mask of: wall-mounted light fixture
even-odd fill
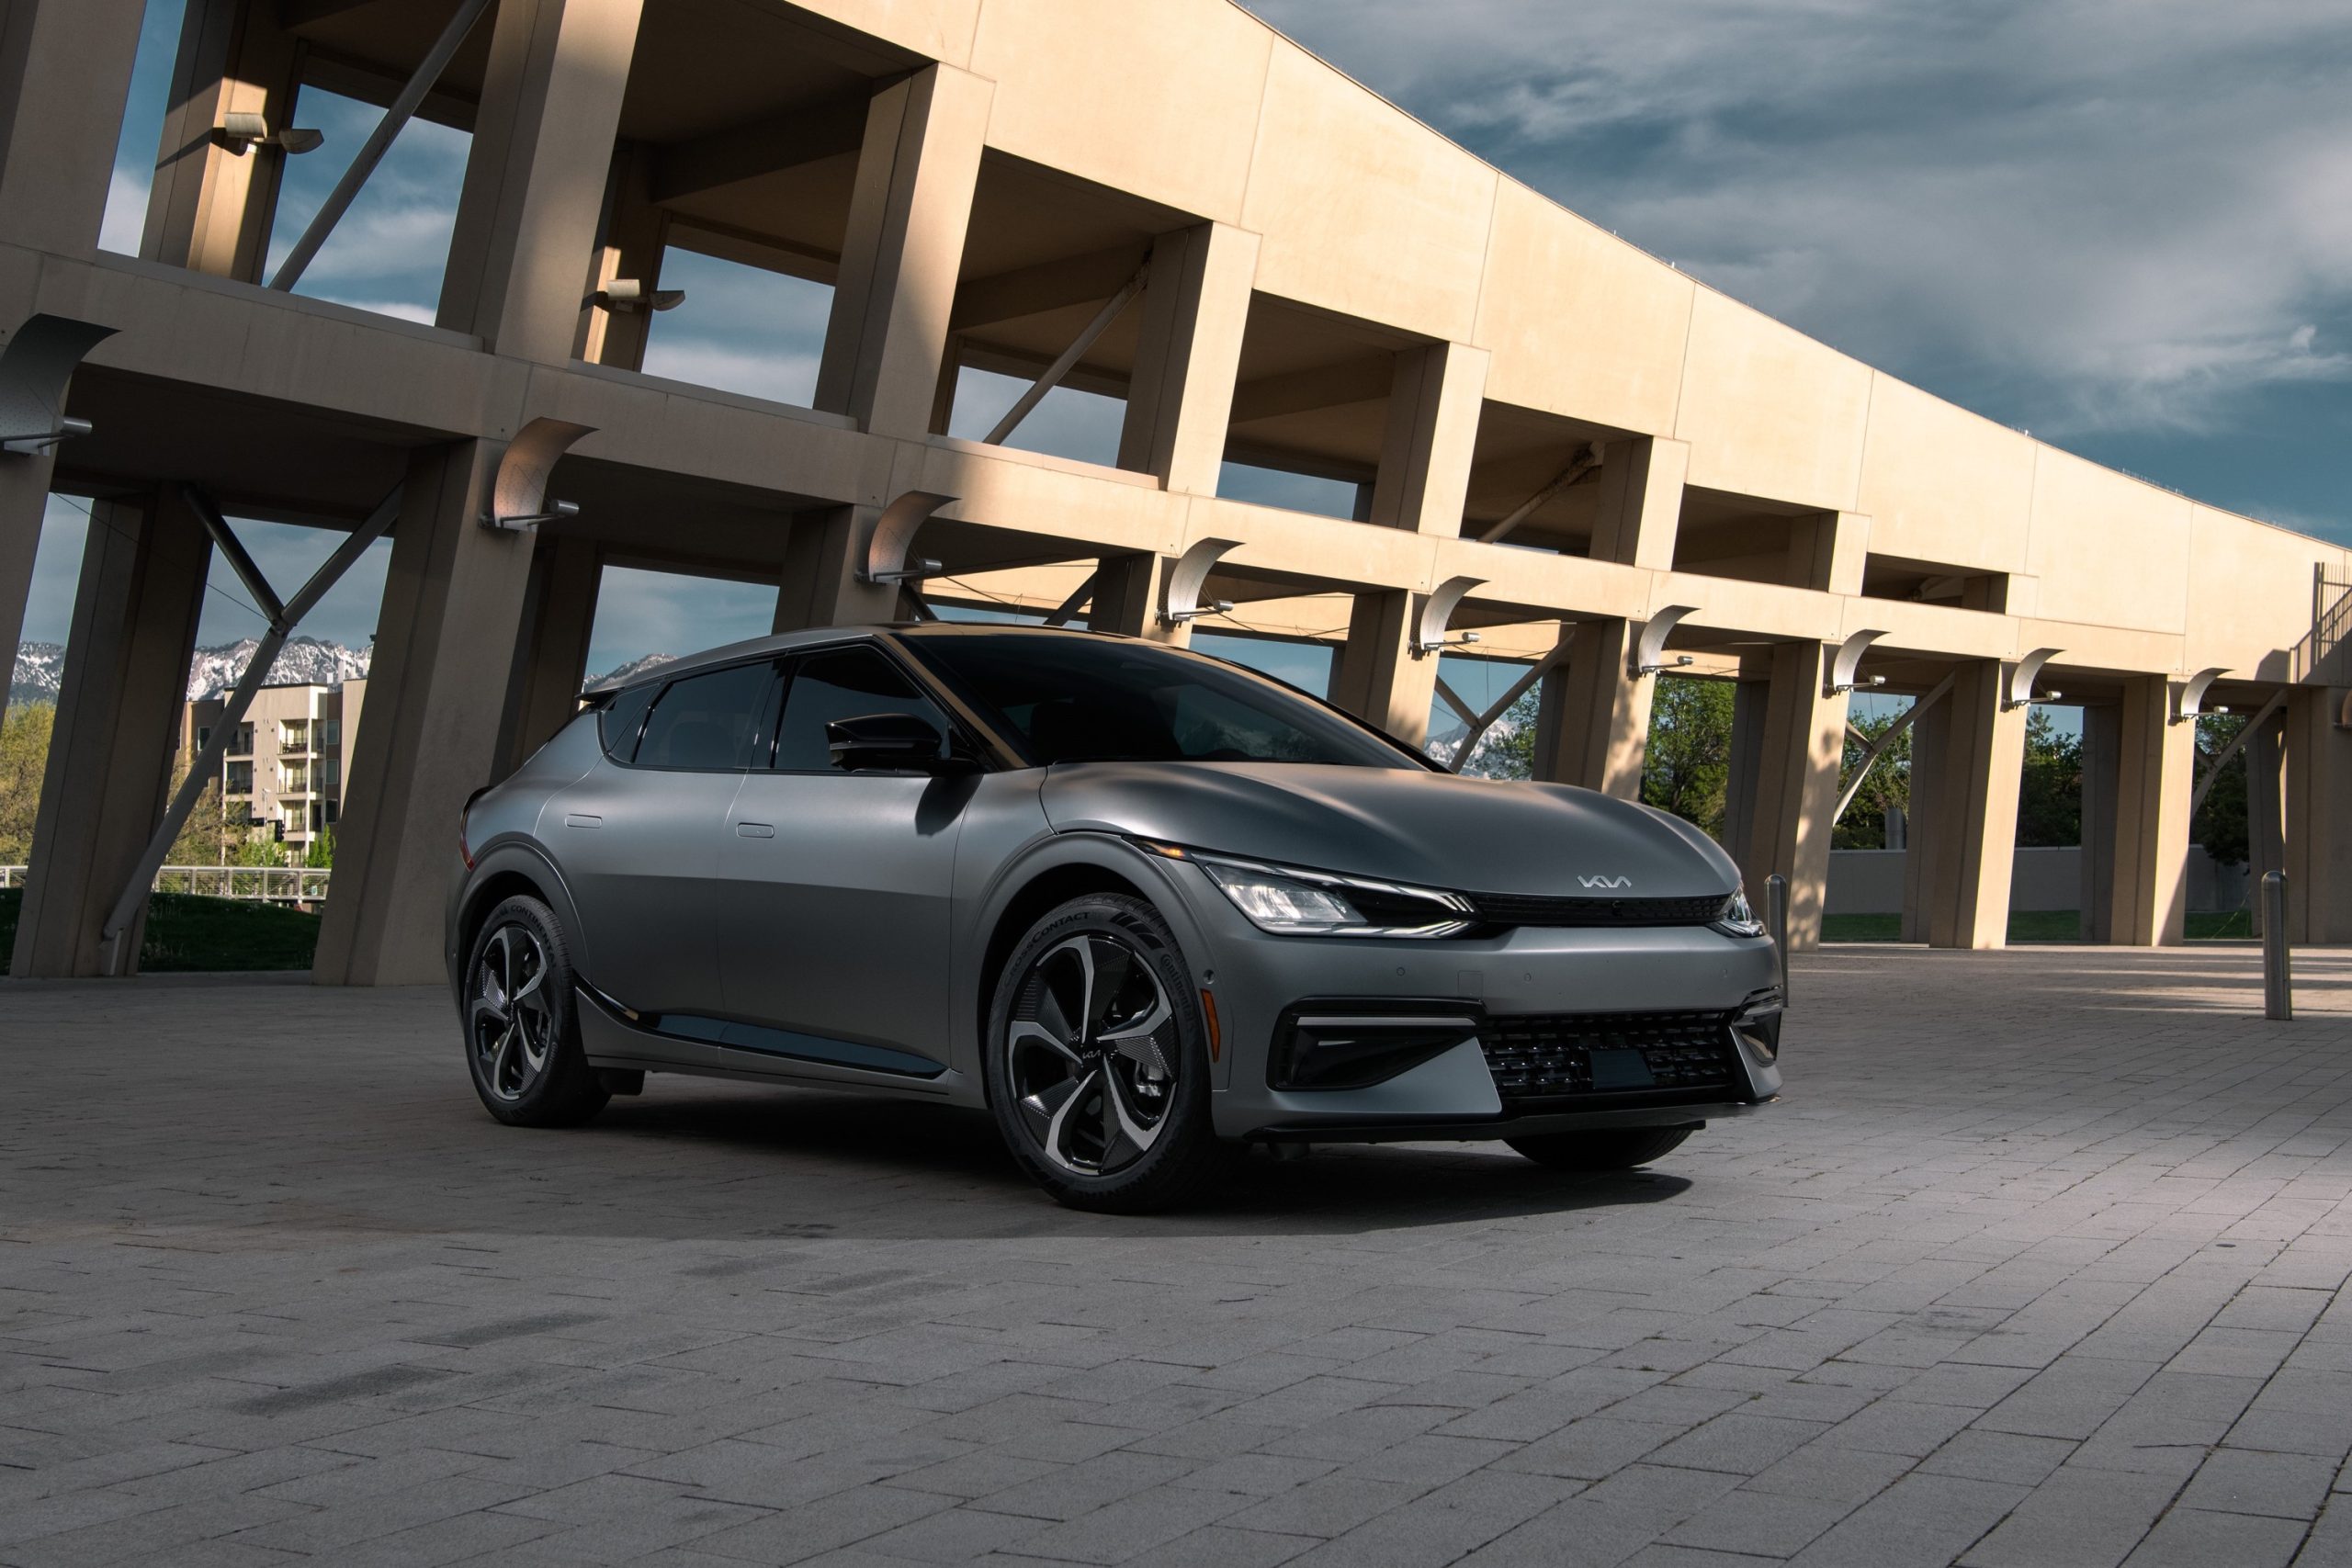
[[[649,289],[641,280],[616,277],[589,298],[592,305],[616,313],[631,314],[645,311],[667,311],[682,304],[687,297],[684,289]]]
[[[317,129],[295,128],[274,131],[262,113],[233,111],[224,115],[222,124],[212,132],[215,142],[237,156],[243,156],[257,146],[273,146],[289,154],[308,153],[323,144],[324,134]]]

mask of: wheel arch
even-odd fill
[[[491,911],[509,897],[534,896],[550,908],[561,927],[575,974],[584,976],[588,970],[588,948],[575,906],[558,869],[537,846],[518,839],[490,845],[479,856],[458,908],[454,931],[453,981],[462,987],[462,972],[473,944]]]
[[[1182,896],[1170,883],[1164,868],[1121,841],[1094,834],[1069,834],[1049,840],[1040,854],[1007,870],[988,904],[979,928],[985,931],[966,1017],[973,1049],[967,1066],[986,1094],[987,1077],[982,1057],[1001,971],[1031,928],[1048,912],[1071,899],[1096,893],[1130,897],[1150,905],[1169,925],[1197,975],[1205,965],[1200,936]]]

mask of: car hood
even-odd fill
[[[1472,892],[1560,896],[1690,897],[1729,892],[1739,879],[1732,861],[1698,829],[1662,813],[1587,789],[1557,784],[1486,780],[1403,769],[1268,763],[1194,762],[1156,763],[1092,762],[1051,766],[1043,784],[1042,805],[1055,829],[1107,831],[1306,867]]]

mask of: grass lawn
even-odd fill
[[[300,970],[311,964],[321,918],[271,904],[161,892],[152,896],[141,959],[141,972]],[[7,971],[23,896],[22,889],[0,889],[0,975]]]
[[[2068,911],[2013,911],[2008,920],[2007,940],[2012,943],[2073,942],[2079,940],[2079,914]],[[1901,916],[1891,914],[1849,915],[1825,916],[1822,939],[1830,942],[1893,942],[1900,940]],[[2242,910],[2225,913],[2190,913],[2186,917],[2185,934],[2188,941],[2252,939],[2249,912]]]

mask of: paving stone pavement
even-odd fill
[[[2253,951],[1952,953],[1842,947],[1799,961],[1782,1105],[1709,1130],[1649,1172],[1594,1179],[1546,1172],[1493,1145],[1342,1149],[1249,1168],[1193,1213],[1140,1221],[1066,1213],[1023,1185],[978,1117],[853,1098],[665,1078],[576,1133],[503,1130],[474,1104],[444,996],[250,982],[0,987],[0,1564],[1272,1564],[2020,1565],[2352,1563],[2352,953],[2299,954],[2301,1020],[2264,1023]]]

